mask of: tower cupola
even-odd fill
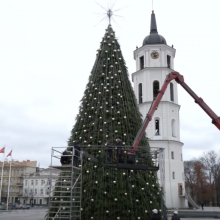
[[[157,29],[156,18],[154,12],[155,11],[152,11],[151,18],[151,26],[150,35],[146,36],[143,42],[143,46],[151,44],[167,44],[165,38],[163,36],[159,35]]]

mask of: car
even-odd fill
[[[21,205],[23,204],[16,204],[15,207],[15,209],[21,209]]]
[[[30,206],[29,206],[25,204],[16,204],[15,209],[30,209]]]
[[[12,209],[10,210],[15,209],[16,209],[16,203],[8,203],[8,209]]]
[[[7,210],[7,204],[3,202],[1,202],[0,205],[0,210]]]
[[[30,209],[30,206],[29,206],[25,204],[21,204],[21,209]]]

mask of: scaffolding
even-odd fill
[[[68,163],[61,165],[60,162],[63,152],[68,147],[53,147],[51,155],[51,167],[57,169],[61,170],[61,172],[58,180],[57,180],[53,191],[51,190],[52,186],[50,186],[50,195],[49,204],[50,210],[48,214],[48,220],[68,219],[69,220],[81,220],[81,207],[82,173],[82,166],[83,160],[82,153],[84,152],[79,151],[76,153],[77,150],[73,149],[70,151],[65,151],[69,154],[64,156],[70,163]]]
[[[89,146],[91,147],[80,146],[80,152],[73,147],[67,146],[69,147],[52,147],[51,154],[51,167],[57,169],[61,170],[60,176],[56,183],[53,192],[50,185],[49,212],[47,216],[47,220],[82,220],[81,215],[82,208],[81,204],[82,198],[82,174],[83,166],[88,160],[91,164],[91,167],[101,166],[105,169],[121,169],[131,171],[136,170],[152,172],[157,172],[158,180],[162,190],[165,189],[165,172],[164,149],[162,148],[139,147],[135,155],[130,155],[129,153],[132,147],[116,146]],[[161,209],[164,209],[164,196],[161,202]],[[64,161],[63,166],[59,161]],[[62,155],[65,150],[66,154]]]

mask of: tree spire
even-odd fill
[[[111,24],[111,18],[113,15],[113,13],[111,9],[110,8],[107,12],[107,15],[109,20],[109,24]]]

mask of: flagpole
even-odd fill
[[[7,200],[7,209],[8,211],[8,206],[9,196],[10,186],[11,172],[11,166],[12,160],[12,156],[10,155],[11,156],[11,160],[9,174],[8,187]],[[12,150],[11,151],[12,153]]]
[[[4,165],[5,153],[5,145],[4,147],[4,152],[3,157],[2,170],[1,179],[0,192],[0,201],[1,203],[1,198],[2,194],[1,196],[2,189],[3,179]]]

